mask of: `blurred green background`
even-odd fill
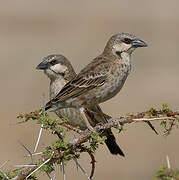
[[[167,103],[174,109],[178,109],[179,90],[179,83],[178,79],[179,75],[179,44],[179,13],[178,9],[179,5],[179,1],[175,0],[168,1],[164,0],[152,0],[148,1],[140,0],[100,0],[96,1],[92,0],[55,0],[51,1],[47,0],[11,0],[1,1],[0,10],[0,44],[1,58],[0,62],[1,104],[0,112],[1,116],[1,124],[0,139],[1,145],[0,152],[0,164],[7,160],[10,160],[4,169],[12,168],[15,164],[23,164],[31,160],[23,157],[26,153],[24,149],[17,143],[18,139],[33,151],[39,130],[39,126],[32,122],[27,124],[15,125],[17,114],[21,112],[28,112],[41,107],[43,103],[42,96],[44,92],[48,101],[48,90],[49,82],[42,72],[38,72],[35,68],[44,56],[53,53],[59,53],[63,54],[70,59],[77,72],[89,62],[103,51],[104,46],[111,35],[120,32],[127,32],[132,33],[148,43],[148,48],[138,49],[133,55],[132,60],[133,66],[132,71],[125,84],[122,90],[117,96],[101,105],[105,112],[115,117],[130,112],[138,112],[143,111],[154,105],[158,106],[163,103]],[[111,155],[105,146],[101,147],[96,153],[97,167],[94,179],[151,180],[161,164],[166,164],[165,156],[169,155],[172,167],[175,168],[179,167],[179,160],[178,156],[179,148],[178,140],[179,136],[178,130],[174,130],[170,136],[165,138],[160,135],[156,136],[144,123],[126,125],[127,131],[119,134],[115,131],[117,140],[126,154],[125,158]],[[76,179],[81,180],[87,178],[79,171],[77,172],[73,162],[66,167],[67,175],[67,179]],[[52,141],[53,137],[49,136],[48,132],[44,132],[38,151]],[[80,162],[88,172],[90,171],[89,159],[87,155],[82,155]],[[157,122],[154,124],[159,132],[161,132]],[[62,175],[58,169],[58,177],[62,180]],[[40,179],[48,179],[44,174]]]

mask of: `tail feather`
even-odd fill
[[[91,108],[90,111],[87,111],[89,118],[90,116],[89,121],[89,123],[93,126],[94,126],[98,123],[107,123],[108,121],[111,117],[103,113],[100,107],[98,106],[94,106],[96,107]],[[105,139],[105,144],[106,144],[110,152],[115,155],[120,154],[118,155],[125,156],[123,152],[120,148],[116,142],[115,138],[111,130],[112,129],[107,129],[102,133],[102,137],[103,135],[107,137],[106,141]]]
[[[104,134],[107,138],[105,141],[105,143],[107,146],[110,152],[114,155],[118,155],[118,154],[122,156],[125,156],[123,152],[116,142],[115,138],[111,130],[110,131],[109,129],[105,131]]]
[[[51,108],[51,104],[49,104],[49,101],[45,106],[45,111],[46,111]]]

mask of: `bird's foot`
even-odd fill
[[[90,125],[87,125],[88,130],[94,133],[96,132],[94,128]]]

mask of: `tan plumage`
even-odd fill
[[[120,91],[124,84],[131,70],[131,55],[134,50],[139,47],[146,47],[147,45],[146,43],[139,39],[135,36],[127,33],[120,33],[111,37],[108,42],[102,54],[96,58],[90,63],[77,75],[62,88],[54,98],[49,101],[46,105],[45,110],[49,109],[54,110],[73,107],[77,108],[84,107],[89,109],[93,109],[96,105],[105,101],[113,97]],[[149,121],[147,124],[157,133],[155,129]],[[114,154],[118,151],[111,153],[115,153]]]
[[[50,55],[43,58],[43,60],[37,67],[37,69],[43,69],[45,73],[50,79],[50,99],[53,99],[56,95],[63,87],[63,86],[76,76],[76,74],[70,62],[63,56],[62,55],[54,54],[55,55]],[[80,112],[78,108],[64,108],[62,109],[58,109],[54,112],[56,113],[58,117],[62,118],[63,117],[67,117],[69,122],[72,126],[77,126],[82,130],[86,129],[88,127],[87,126],[85,122],[81,116]],[[105,115],[104,116],[102,111],[99,106],[95,106],[85,110],[88,118],[88,120],[91,126],[95,126],[98,123],[105,123],[107,122],[107,118],[110,118],[110,116]],[[105,142],[108,147],[108,148],[112,154],[119,154],[123,156],[125,156],[124,155],[122,151],[116,143],[115,138],[110,129],[104,131],[103,135],[104,135],[108,138]]]
[[[111,37],[106,46],[103,53],[86,66],[82,71],[63,87],[61,91],[57,94],[55,98],[48,102],[45,109],[58,109],[66,107],[91,107],[103,102],[115,96],[119,92],[131,70],[131,55],[134,50],[138,47],[142,47],[147,46],[143,41],[139,40],[136,36],[130,34],[124,33],[120,33],[122,34],[117,34]]]

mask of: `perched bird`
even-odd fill
[[[50,80],[50,99],[53,99],[56,95],[64,86],[67,83],[71,80],[76,76],[76,74],[71,64],[68,59],[61,55],[57,54],[55,54],[44,57],[42,62],[37,66],[37,69],[42,70],[44,70],[44,72],[48,77]],[[56,113],[58,117],[62,118],[63,117],[67,117],[69,122],[72,126],[78,126],[81,130],[85,130],[87,127],[87,125],[82,117],[80,112],[78,108],[65,108],[61,109],[58,109],[54,112]],[[97,105],[86,110],[86,112],[88,119],[88,120],[91,126],[94,126],[99,123],[106,123],[107,121],[110,117],[108,116],[103,114],[99,106]],[[114,136],[111,130],[112,129],[108,129],[104,131],[102,135],[104,135],[108,138],[105,141],[105,142],[108,148],[112,154],[118,154],[122,156],[124,156],[124,154],[120,148],[117,144]]]
[[[62,88],[54,98],[49,101],[46,105],[45,110],[49,109],[53,111],[53,110],[72,107],[79,108],[82,115],[85,111],[84,108],[89,108],[108,100],[116,95],[120,91],[123,86],[125,81],[129,74],[131,70],[131,55],[134,50],[139,47],[146,47],[147,45],[145,42],[139,39],[134,35],[126,33],[120,33],[112,36],[109,40],[102,54],[97,57],[90,63],[77,75]]]
[[[66,107],[71,107],[80,108],[80,112],[84,120],[87,113],[85,111],[84,107],[92,110],[96,105],[105,101],[113,97],[120,91],[123,86],[125,81],[131,70],[131,55],[134,50],[139,47],[146,47],[147,45],[145,42],[139,39],[134,35],[126,33],[120,33],[112,36],[109,40],[102,54],[97,57],[89,64],[77,75],[70,80],[57,94],[57,95],[46,104],[45,110],[51,109],[52,111],[58,109],[62,109]],[[152,124],[148,120],[146,122],[156,134],[158,134]]]

